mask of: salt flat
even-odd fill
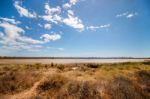
[[[113,63],[128,62],[138,62],[146,60],[144,59],[0,59],[0,64],[29,64],[40,63],[44,64],[57,63],[66,63],[64,64],[69,63]]]

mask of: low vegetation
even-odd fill
[[[53,64],[55,63],[47,64],[39,64],[41,63],[33,64],[0,64],[0,99],[150,99],[150,61],[145,61],[143,62],[134,62],[103,64],[95,64],[91,63],[85,64]]]

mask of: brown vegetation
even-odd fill
[[[104,64],[53,64],[55,63],[49,64],[39,64],[41,63],[33,64],[23,64],[15,65],[11,64],[7,65],[1,64],[0,67],[0,99],[149,99],[150,97],[150,62],[146,61],[144,62],[138,62],[134,63],[128,62],[124,63]]]

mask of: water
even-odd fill
[[[137,62],[146,60],[144,59],[0,59],[0,64],[29,64],[40,63],[44,64],[57,63],[66,63],[64,64],[69,63],[112,63],[127,62]]]

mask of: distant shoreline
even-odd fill
[[[0,59],[150,59],[150,57],[7,57],[3,56],[5,57],[0,57]]]

